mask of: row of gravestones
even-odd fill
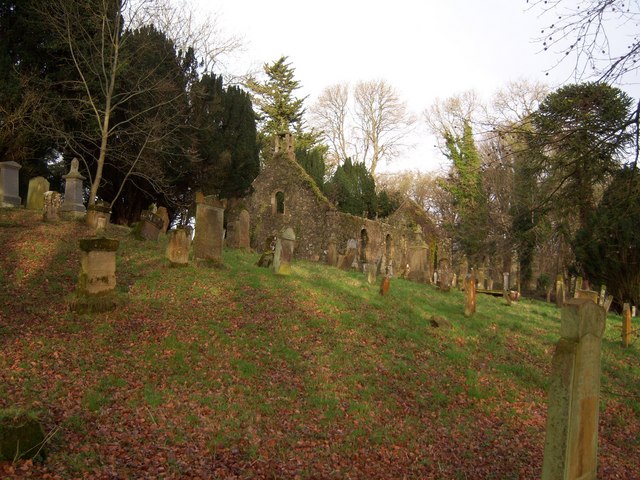
[[[58,219],[58,212],[68,213],[72,215],[84,215],[86,210],[83,203],[83,183],[84,177],[78,173],[78,160],[73,158],[69,173],[63,176],[65,183],[64,201],[58,192],[49,191],[49,182],[42,176],[30,179],[28,189],[26,204],[27,209],[43,211],[44,219],[48,221],[54,221]],[[7,208],[20,207],[22,202],[18,189],[19,172],[21,165],[15,162],[0,162],[0,206]]]

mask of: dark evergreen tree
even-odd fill
[[[343,165],[339,166],[326,186],[326,191],[329,198],[337,207],[340,211],[354,215],[360,216],[364,213],[368,218],[375,218],[377,211],[377,199],[375,189],[375,181],[366,167],[364,163],[357,162],[353,163],[349,157]]]

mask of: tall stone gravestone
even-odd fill
[[[450,290],[452,281],[451,280],[451,270],[449,260],[444,258],[439,261],[439,269],[438,267],[439,275],[439,282],[438,287],[440,291],[447,292]]]
[[[409,247],[409,272],[408,276],[410,280],[419,282],[428,283],[430,279],[428,261],[428,247],[424,240],[422,231],[418,225],[414,231],[414,238],[413,245]]]
[[[19,172],[21,165],[12,161],[0,162],[0,206],[9,208],[14,207],[20,207],[22,198],[19,195]]]
[[[548,403],[548,411],[542,476],[542,480],[575,479],[595,480],[597,471],[598,427],[599,408],[601,340],[605,327],[606,314],[602,307],[588,299],[571,299],[566,302],[561,311],[560,339],[557,344],[553,358]]]
[[[44,196],[45,192],[49,191],[49,183],[43,176],[39,176],[30,179],[28,189],[26,208],[32,210],[42,211],[44,207]]]
[[[157,241],[159,235],[163,227],[163,219],[155,213],[150,210],[144,210],[141,212],[140,223],[140,235],[144,240]]]
[[[161,233],[165,234],[167,231],[169,225],[169,221],[170,221],[167,209],[163,206],[157,208],[156,215],[160,217],[162,219],[163,223],[161,230]]]
[[[565,301],[565,292],[564,279],[562,274],[558,274],[556,280],[556,304],[558,308],[562,307]]]
[[[470,317],[474,315],[476,311],[476,281],[475,276],[471,273],[466,275],[464,283],[465,287],[465,298],[464,317]]]
[[[172,266],[184,266],[188,264],[189,256],[189,252],[191,244],[191,238],[189,232],[183,228],[171,229],[167,234],[168,240],[166,251],[166,257],[170,262]]]
[[[47,191],[43,196],[44,200],[43,213],[43,220],[49,222],[54,222],[59,220],[59,211],[61,203],[61,194],[57,192],[51,191]]]
[[[250,249],[250,217],[249,213],[246,209],[242,209],[236,216],[234,220],[230,221],[228,219],[227,234],[227,245],[232,248],[248,250]]]
[[[292,228],[290,227],[284,229],[279,233],[277,238],[273,261],[273,265],[274,273],[278,275],[290,275],[291,271],[291,264],[293,260],[296,236]]]
[[[78,159],[74,158],[71,163],[70,172],[62,177],[65,179],[65,189],[63,202],[61,206],[60,211],[70,216],[79,217],[83,217],[86,212],[83,199],[83,182],[85,178],[78,172],[79,166]]]
[[[196,264],[200,264],[208,262],[222,263],[223,238],[224,234],[224,209],[219,201],[213,196],[200,197],[202,201],[196,205],[196,214],[195,237],[193,242],[194,248],[194,257]]]
[[[328,265],[336,266],[338,262],[338,258],[337,243],[335,237],[331,236],[328,241],[327,250],[327,255],[326,260]]]
[[[338,262],[338,267],[344,270],[349,270],[352,266],[357,254],[358,247],[356,239],[348,239],[346,250],[344,255],[339,257]]]

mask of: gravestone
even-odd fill
[[[116,285],[116,252],[120,243],[117,239],[101,238],[87,238],[79,240],[79,246],[81,250],[81,272],[79,276],[75,301],[71,308],[75,311],[85,313],[111,310],[116,307],[115,289]]]
[[[380,288],[380,292],[379,290],[380,295],[384,296],[388,294],[390,287],[390,277],[389,275],[385,275],[381,283]]]
[[[354,239],[348,239],[346,251],[344,255],[340,260],[338,264],[338,267],[344,270],[349,270],[352,266],[357,254],[357,241]]]
[[[338,254],[336,240],[333,236],[329,238],[327,249],[327,256],[326,260],[328,265],[335,266],[338,264]]]
[[[191,238],[189,232],[184,228],[176,228],[171,230],[167,233],[168,241],[166,249],[166,257],[170,262],[172,266],[184,266],[188,264],[189,258],[189,252],[191,244]]]
[[[64,198],[60,210],[69,216],[76,217],[82,217],[86,214],[86,209],[84,205],[83,192],[83,182],[85,178],[79,172],[79,164],[78,159],[74,158],[71,163],[69,174],[62,176],[65,180],[65,185]]]
[[[510,275],[509,272],[503,272],[503,289],[504,291],[508,291],[510,287],[509,280]]]
[[[601,342],[605,326],[606,315],[602,307],[588,299],[570,299],[563,307],[561,312],[560,339],[557,344],[553,358],[548,401],[548,409],[542,480],[572,479],[596,479],[597,464]]]
[[[87,207],[86,222],[88,226],[97,230],[104,231],[110,220],[111,210],[111,205],[109,202],[98,200],[94,204]]]
[[[19,172],[21,165],[16,162],[10,161],[6,162],[0,162],[0,207],[8,208],[21,206],[22,199],[19,195]]]
[[[228,222],[227,233],[227,247],[248,250],[250,249],[250,216],[248,210],[242,209],[237,215],[235,219]]]
[[[628,347],[631,343],[632,322],[631,309],[629,303],[624,303],[623,307],[622,318],[622,342],[624,347]]]
[[[417,225],[414,231],[414,238],[413,243],[409,248],[408,257],[408,263],[409,267],[408,276],[409,280],[424,283],[428,283],[430,279],[428,262],[429,256],[428,247],[424,240],[421,228]]]
[[[43,196],[44,200],[43,213],[43,220],[47,222],[55,222],[59,220],[59,211],[61,204],[61,194],[57,192],[51,191],[47,191]]]
[[[32,210],[42,211],[44,207],[44,196],[45,192],[49,191],[49,183],[43,176],[39,176],[30,179],[28,189],[26,208]]]
[[[370,264],[368,265],[367,274],[367,280],[370,285],[375,285],[377,282],[377,270],[374,264]]]
[[[608,295],[605,301],[603,306],[606,312],[608,313],[612,304],[614,299],[613,295]]]
[[[587,299],[591,301],[596,304],[598,304],[598,300],[599,296],[598,292],[590,290],[577,289],[575,298],[578,299]]]
[[[439,280],[438,289],[444,292],[449,292],[451,287],[451,272],[449,260],[443,257],[438,263]]]
[[[143,210],[140,217],[139,232],[141,237],[146,240],[157,241],[159,235],[162,230],[164,223],[162,218],[150,210]]]
[[[165,234],[166,233],[169,226],[170,219],[166,207],[162,206],[157,208],[156,215],[160,217],[163,221],[163,225],[161,229],[161,233]]]
[[[556,306],[560,308],[562,307],[565,301],[565,297],[564,280],[562,274],[558,274],[556,280]]]
[[[604,306],[604,304],[606,300],[606,285],[602,284],[601,287],[598,300],[598,304],[602,306]]]
[[[583,287],[583,278],[580,276],[579,275],[576,279],[574,294],[574,298],[578,298],[579,294],[579,292]]]
[[[291,271],[291,264],[293,259],[296,236],[292,228],[288,227],[280,232],[277,238],[273,261],[273,265],[274,273],[278,275],[290,275]]]
[[[197,204],[196,209],[196,214],[195,237],[193,241],[194,249],[194,257],[196,264],[201,264],[209,262],[218,263],[222,263],[222,256],[224,236],[224,209],[218,199],[214,196],[207,196],[202,198],[203,201]]]
[[[464,285],[465,283],[465,299],[464,316],[471,317],[476,311],[476,281],[474,275],[470,273],[466,275]]]

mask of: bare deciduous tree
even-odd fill
[[[414,116],[408,111],[406,102],[402,101],[396,90],[384,80],[359,81],[351,91],[346,84],[332,86],[327,88],[313,107],[312,124],[320,130],[331,147],[331,155],[342,161],[350,157],[355,161],[364,162],[372,175],[375,176],[376,170],[381,161],[391,162],[402,150],[408,146],[405,142],[415,122]]]

